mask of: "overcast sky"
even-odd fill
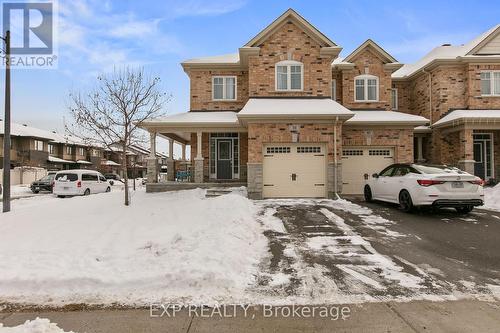
[[[331,39],[343,48],[342,55],[346,55],[369,37],[374,40],[402,63],[413,62],[434,47],[444,43],[461,44],[469,40],[500,22],[500,5],[493,1],[315,1],[175,0],[59,0],[59,27],[57,35],[59,46],[59,66],[57,70],[15,70],[12,74],[12,115],[13,121],[51,130],[62,130],[68,91],[85,90],[92,86],[98,74],[108,72],[115,66],[144,66],[146,70],[162,78],[162,89],[173,95],[173,101],[164,107],[168,113],[186,112],[189,108],[189,82],[179,63],[183,60],[196,57],[233,53],[282,13],[291,6]],[[3,119],[3,97],[4,81],[2,73],[1,77],[2,115]]]

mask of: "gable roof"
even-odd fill
[[[253,47],[258,46],[278,29],[287,22],[291,20],[305,31],[309,36],[313,38],[317,41],[324,46],[331,47],[336,47],[337,45],[325,35],[295,11],[291,8],[286,11],[260,32],[247,43],[243,46],[248,47]]]
[[[350,62],[360,53],[365,49],[368,48],[373,48],[382,58],[385,62],[386,63],[397,63],[398,61],[381,47],[371,39],[367,39],[366,41],[356,48],[353,52],[343,59],[344,62]]]
[[[445,62],[478,61],[483,60],[490,61],[494,56],[496,61],[500,60],[500,53],[493,55],[485,55],[475,53],[478,51],[498,35],[500,34],[500,24],[498,24],[469,42],[462,45],[454,45],[446,44],[436,47],[415,63],[411,64],[407,64],[391,75],[393,79],[397,79],[408,78],[429,67],[436,63]]]

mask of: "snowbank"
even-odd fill
[[[480,208],[498,211],[500,211],[500,184],[495,185],[497,186],[491,187],[485,187],[484,190],[485,198],[485,202],[484,206],[481,206]]]
[[[73,331],[67,332],[59,328],[56,323],[52,323],[47,319],[42,319],[37,317],[35,320],[27,320],[24,324],[13,327],[4,327],[0,322],[0,333],[74,333]]]
[[[148,194],[141,190],[134,193],[131,207],[122,206],[122,190],[104,194],[62,199],[47,196],[13,201],[13,212],[0,216],[0,301],[59,305],[76,302],[111,304],[146,305],[150,302],[171,302],[202,303],[243,301],[245,288],[254,281],[257,265],[268,249],[262,226],[255,218],[259,211],[251,201],[235,193],[206,200],[204,190]]]

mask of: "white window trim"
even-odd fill
[[[44,142],[41,140],[36,140],[35,138],[34,142],[35,148],[34,146],[36,152],[37,151],[44,151]],[[39,143],[41,143],[41,147],[39,147]],[[40,148],[42,149],[39,149]]]
[[[379,79],[377,76],[365,74],[354,77],[354,98],[355,102],[378,102],[379,100]],[[368,80],[371,79],[375,79],[376,81],[376,99],[374,100],[368,100]],[[357,99],[356,96],[356,81],[359,80],[364,80],[364,95],[365,99]]]
[[[288,92],[303,91],[304,89],[304,68],[303,63],[297,61],[291,60],[284,60],[286,61],[281,61],[275,64],[275,91],[284,92]],[[301,89],[292,89],[291,86],[291,66],[300,66],[301,68]],[[278,89],[278,66],[286,66],[287,68],[287,89]]]
[[[496,94],[494,93],[495,89],[495,86],[494,73],[500,73],[500,70],[483,70],[485,71],[481,71],[480,74],[485,73],[490,73],[490,94],[483,94],[481,91],[481,84],[480,87],[481,96],[490,97],[500,97],[500,94]],[[480,78],[480,85],[482,80]]]
[[[396,88],[391,88],[391,105],[392,103],[392,93],[396,94],[395,95],[395,105],[391,106],[393,111],[394,110],[398,110],[399,106],[398,95],[398,89]]]
[[[336,101],[336,79],[332,79],[332,97],[331,95],[332,100]]]
[[[212,100],[215,101],[236,101],[237,99],[237,76],[213,76],[212,79]],[[235,84],[235,90],[234,99],[230,99],[226,98],[226,78],[234,78]],[[214,82],[216,78],[222,78],[223,80],[223,98],[219,99],[214,97],[216,96],[215,95]]]
[[[55,154],[55,148],[54,144],[50,144],[49,142],[48,147],[49,154]]]

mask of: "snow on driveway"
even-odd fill
[[[8,327],[4,326],[0,323],[0,333],[75,333],[72,331],[67,332],[63,330],[58,327],[56,323],[51,323],[50,320],[43,318],[37,318],[33,320],[28,320],[23,324],[12,327]]]
[[[204,190],[151,194],[135,191],[130,208],[122,206],[123,192],[119,191],[91,196],[60,199],[50,196],[15,200],[12,204],[12,213],[0,215],[0,302],[48,304],[87,303],[140,305],[159,301],[199,303],[244,301],[244,289],[254,282],[258,264],[267,250],[267,241],[262,232],[262,226],[255,219],[258,210],[251,201],[238,194],[231,194],[206,200]]]
[[[484,206],[480,206],[479,208],[484,209],[496,211],[500,211],[500,184],[495,185],[497,186],[491,187],[486,187],[484,188],[485,200]]]

